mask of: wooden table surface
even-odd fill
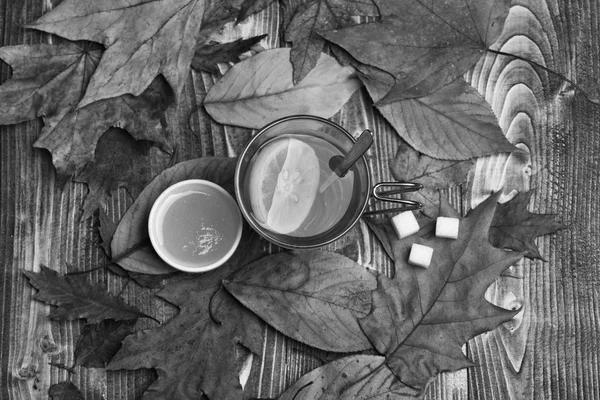
[[[439,377],[428,389],[427,399],[600,399],[600,200],[598,196],[600,172],[600,107],[587,102],[571,85],[544,70],[512,57],[487,55],[466,77],[486,97],[495,111],[509,140],[528,150],[528,156],[496,156],[479,159],[467,185],[446,193],[463,212],[479,203],[490,190],[503,187],[506,193],[535,188],[531,209],[538,213],[553,213],[569,227],[555,235],[538,238],[537,243],[546,262],[523,260],[488,290],[488,299],[505,307],[524,306],[512,322],[469,341],[466,352],[479,366]],[[48,399],[48,386],[68,378],[67,372],[48,364],[52,361],[72,366],[74,346],[84,322],[59,322],[48,320],[49,307],[31,299],[35,292],[22,271],[39,271],[42,264],[62,273],[93,268],[106,261],[98,243],[98,216],[81,221],[79,210],[87,194],[86,185],[70,182],[62,189],[56,181],[49,153],[32,147],[42,128],[41,120],[0,128],[0,400]],[[534,61],[569,77],[598,99],[600,84],[600,3],[595,0],[515,0],[500,41],[502,50]],[[250,130],[218,125],[201,109],[194,111],[214,81],[210,75],[190,73],[183,102],[167,114],[172,130],[171,143],[179,149],[179,161],[206,155],[236,156],[251,134]],[[310,348],[297,352],[298,344],[265,326],[264,354],[253,363],[254,395],[273,398],[304,373],[321,364]],[[386,160],[394,156],[399,141],[393,130],[373,109],[365,92],[360,90],[333,119],[355,133],[367,127],[376,133],[376,148],[370,151],[371,168],[377,180],[391,180]],[[152,370],[109,372],[78,367],[72,378],[88,399],[137,399],[154,378]],[[2,0],[0,15],[0,38],[2,46],[52,42],[53,38],[21,27],[46,12],[53,2],[38,0]],[[360,263],[385,270],[390,264],[363,223],[342,243],[353,246]],[[263,44],[277,48],[280,10],[274,5],[224,36],[270,34]],[[152,291],[130,283],[120,294],[130,303],[164,321],[173,316],[173,309],[151,298]],[[114,192],[105,211],[116,222],[133,201],[124,189]],[[103,270],[90,274],[91,281],[104,281],[112,293],[120,293],[125,280]],[[10,76],[10,68],[3,63],[0,70],[2,83]],[[138,329],[157,326],[154,321],[138,321]],[[189,112],[194,133],[187,128]]]

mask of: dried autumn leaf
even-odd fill
[[[267,8],[267,7],[276,0],[245,0],[242,5],[237,18],[236,22],[241,22],[247,18],[251,15],[259,12]]]
[[[347,50],[352,56],[362,63],[370,65],[393,74],[397,83],[380,102],[387,103],[431,94],[461,76],[474,65],[484,52],[494,43],[501,33],[511,4],[510,0],[450,0],[442,2],[430,0],[375,0],[382,15],[381,21],[328,31],[321,33],[323,37]]]
[[[125,132],[117,128],[111,128],[100,138],[96,146],[94,161],[85,165],[82,171],[73,178],[74,181],[88,184],[89,191],[82,207],[83,211],[82,220],[88,219],[98,207],[105,205],[106,199],[110,194],[112,190],[116,190],[120,187],[125,187],[135,199],[152,178],[151,148],[153,143],[146,141],[137,141]],[[162,161],[166,166],[167,160],[165,156]],[[155,156],[152,160],[160,159]]]
[[[91,284],[80,276],[61,276],[55,271],[42,265],[39,273],[25,271],[24,274],[29,278],[30,284],[40,291],[33,298],[57,307],[50,312],[49,317],[54,319],[65,320],[73,320],[81,318],[87,319],[88,323],[96,323],[106,319],[121,320],[135,319],[141,317],[149,317],[133,307],[127,304],[120,298],[111,294],[98,284]]]
[[[301,82],[294,86],[292,79],[292,66],[289,60],[290,48],[279,48],[262,52],[233,66],[209,91],[204,101],[204,105],[208,113],[219,123],[254,128],[260,128],[278,118],[294,114],[310,114],[327,118],[333,116],[348,101],[350,97],[361,85],[360,81],[353,77],[354,70],[349,67],[343,67],[332,57],[322,54],[316,67]]]
[[[97,45],[90,43],[73,43],[65,42],[57,45],[45,44],[10,46],[0,48],[0,59],[11,65],[13,73],[11,78],[0,86],[0,124],[5,125],[19,123],[41,117],[52,119],[58,119],[73,109],[82,97],[86,86],[100,59],[102,51]]]
[[[251,261],[265,254],[263,250],[264,244],[255,233],[248,229],[243,233],[240,245],[230,260],[218,268],[199,276],[193,275],[188,279],[167,285],[158,295],[181,309],[177,316],[159,328],[139,332],[126,338],[121,349],[108,366],[109,370],[124,369],[155,368],[159,377],[144,393],[144,400],[155,399],[159,400],[170,399],[184,400],[201,398],[204,394],[210,399],[245,399],[250,397],[243,392],[238,376],[248,353],[241,348],[245,348],[257,355],[262,352],[264,326],[256,315],[244,307],[227,292],[220,289],[222,280],[232,274],[245,262]]]
[[[204,179],[217,183],[233,194],[234,192],[233,181],[236,159],[231,158],[205,157],[179,163],[165,170],[153,179],[140,194],[121,219],[112,239],[111,250],[113,257],[125,256],[120,258],[117,262],[120,266],[129,271],[158,275],[171,273],[176,271],[163,261],[149,245],[136,249],[139,244],[149,239],[147,223],[151,207],[160,194],[168,187],[178,182],[188,179]]]
[[[305,78],[316,65],[324,49],[325,40],[316,32],[335,29],[354,24],[351,17],[358,16],[378,16],[379,12],[372,0],[313,0],[299,6],[296,10],[293,17],[285,29],[285,40],[293,44],[290,55],[290,60],[293,66],[293,79],[294,85]]]
[[[34,146],[49,150],[60,180],[64,182],[70,178],[77,168],[93,161],[95,148],[99,139],[109,128],[114,127],[122,128],[128,132],[137,140],[147,140],[156,143],[165,151],[170,152],[171,148],[166,134],[164,113],[171,102],[171,95],[169,86],[159,77],[143,94],[137,97],[126,95],[97,102],[73,112],[68,113],[57,119],[48,120]]]
[[[82,400],[84,399],[83,395],[77,386],[76,386],[70,381],[64,381],[52,385],[49,389],[48,394],[52,400]]]
[[[246,39],[239,39],[233,42],[210,44],[203,44],[197,47],[191,65],[195,70],[204,71],[214,74],[221,74],[217,64],[222,63],[235,62],[239,61],[239,55],[251,50],[254,46],[268,35],[265,34]]]
[[[360,328],[357,319],[366,316],[370,310],[371,291],[376,288],[376,278],[363,267],[344,256],[334,253],[322,251],[306,252],[280,253],[266,257],[246,266],[223,283],[225,288],[243,304],[275,328],[286,335],[307,344],[327,351],[342,352],[360,351],[372,347]]]
[[[277,400],[380,400],[393,398],[398,400],[407,399],[413,399],[418,396],[419,392],[401,384],[385,364],[385,356],[354,355],[342,358],[324,365],[304,375],[284,392]]]
[[[71,40],[87,40],[103,44],[106,49],[78,107],[80,108],[97,101],[127,94],[139,96],[159,74],[165,78],[177,96],[181,93],[188,74],[196,43],[196,35],[200,29],[205,11],[205,0],[116,0],[104,3],[91,4],[84,0],[66,0],[27,27],[58,35]]]
[[[399,135],[416,150],[434,158],[448,160],[464,160],[502,152],[520,151],[507,140],[490,105],[480,93],[461,78],[429,95],[418,98],[399,101],[394,103],[376,106],[382,115],[389,121]]]
[[[75,365],[80,365],[90,368],[104,368],[121,347],[121,343],[126,337],[132,333],[136,320],[117,321],[113,320],[105,320],[95,324],[86,325],[82,331],[74,351]]]
[[[399,147],[394,159],[390,161],[390,169],[394,178],[399,181],[404,182],[416,182],[420,183],[424,186],[420,191],[406,194],[406,198],[417,201],[423,204],[422,212],[431,217],[435,217],[439,209],[438,190],[458,186],[466,182],[468,174],[475,163],[475,159],[465,160],[441,160],[430,157],[415,150],[406,143],[402,143]]]
[[[437,373],[465,368],[474,364],[462,353],[462,345],[472,337],[495,328],[502,323],[510,320],[518,311],[501,309],[485,300],[484,294],[490,284],[496,280],[504,270],[522,258],[522,253],[504,251],[491,246],[488,240],[488,233],[494,214],[499,194],[497,193],[475,208],[461,222],[458,240],[448,240],[433,236],[430,229],[424,229],[418,233],[403,240],[392,239],[396,271],[396,277],[392,280],[383,275],[378,276],[378,289],[373,292],[373,305],[371,313],[360,321],[361,327],[378,351],[385,356],[387,365],[402,382],[421,391]],[[432,263],[428,268],[415,267],[407,263],[408,253],[414,242],[434,248]]]
[[[525,256],[532,259],[542,259],[537,247],[534,242],[535,237],[554,233],[564,228],[564,225],[555,221],[555,216],[551,214],[539,214],[531,213],[527,210],[533,191],[518,193],[514,198],[507,202],[498,206],[492,222],[489,234],[490,243],[495,247],[525,252]]]

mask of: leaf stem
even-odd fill
[[[75,374],[75,369],[74,371],[75,366],[69,367],[62,363],[49,362],[48,364],[52,366],[56,367],[60,369],[66,370],[69,374],[69,379],[70,377],[70,376]]]
[[[505,56],[520,60],[525,62],[533,66],[541,69],[551,74],[556,76],[570,84],[575,90],[579,92],[584,96],[586,100],[596,105],[600,105],[600,100],[596,99],[592,99],[587,95],[586,91],[582,88],[575,82],[564,75],[536,62],[521,56],[493,49],[487,48],[487,52],[498,55]]]
[[[297,390],[297,391],[294,395],[292,399],[293,400],[295,400],[298,395],[302,390],[311,385],[315,382],[314,381],[310,381]]]

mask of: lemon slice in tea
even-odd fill
[[[316,198],[320,175],[319,162],[316,154],[312,147],[299,140],[291,138],[274,141],[263,148],[257,158],[251,172],[249,190],[252,208],[256,219],[266,227],[274,232],[282,234],[288,234],[298,229],[306,219]]]
[[[319,161],[315,152],[311,146],[297,139],[290,139],[286,158],[277,178],[277,183],[270,208],[268,213],[266,226],[273,231],[282,234],[288,234],[299,228],[305,220],[309,213],[315,200],[319,184],[320,172]]]
[[[286,159],[289,145],[289,139],[276,140],[264,146],[258,154],[251,169],[250,173],[248,189],[252,210],[257,221],[263,224],[267,222],[267,215],[271,206],[273,197],[277,183],[278,175],[281,170]]]

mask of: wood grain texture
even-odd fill
[[[541,213],[557,213],[559,220],[568,224],[569,229],[537,241],[546,262],[523,261],[498,280],[488,291],[489,300],[508,308],[524,306],[511,323],[476,338],[464,349],[480,366],[439,377],[429,386],[425,399],[600,399],[600,333],[599,287],[600,243],[598,185],[600,174],[600,108],[585,101],[568,83],[545,71],[515,58],[489,54],[467,75],[467,80],[490,101],[508,138],[528,151],[521,155],[487,157],[478,161],[465,197],[459,189],[444,193],[463,213],[481,201],[492,190],[504,189],[508,200],[512,191],[536,189],[530,210]],[[47,319],[48,307],[32,300],[34,291],[27,283],[21,271],[38,270],[41,263],[61,272],[93,269],[107,261],[99,246],[96,217],[80,222],[80,209],[88,189],[83,184],[56,185],[49,154],[32,146],[42,126],[38,121],[0,128],[0,400],[47,399],[48,386],[68,378],[67,372],[47,363],[74,364],[73,350],[83,326],[81,321],[59,323]],[[589,0],[515,0],[498,49],[530,59],[565,75],[587,89],[596,97],[600,97],[599,3]],[[196,72],[189,75],[182,102],[167,113],[171,143],[177,150],[177,161],[208,155],[236,156],[254,132],[214,123],[200,105],[216,77]],[[326,362],[329,355],[291,340],[266,325],[262,356],[254,358],[249,382],[251,394],[261,397],[275,397],[302,375]],[[367,128],[374,132],[376,145],[366,154],[375,181],[393,180],[386,161],[395,156],[400,139],[373,107],[365,91],[361,89],[333,119],[355,135]],[[77,367],[73,380],[87,399],[137,400],[155,377],[153,370],[110,371]],[[0,7],[0,37],[2,46],[58,40],[19,27],[41,15],[53,2],[6,0]],[[110,291],[163,322],[177,314],[175,308],[153,296],[154,292],[101,269],[88,274],[92,282],[105,282]],[[363,265],[388,273],[392,264],[362,222],[346,237],[328,247],[353,258]],[[221,38],[249,37],[268,32],[264,47],[281,46],[279,27],[286,17],[284,11],[275,4],[238,26],[229,25],[217,35]],[[124,188],[114,192],[106,211],[116,223],[133,201]],[[137,329],[156,327],[155,321],[139,320]],[[0,80],[9,78],[9,67],[1,65]],[[371,209],[387,206],[373,203]],[[160,172],[157,162],[152,173]]]

